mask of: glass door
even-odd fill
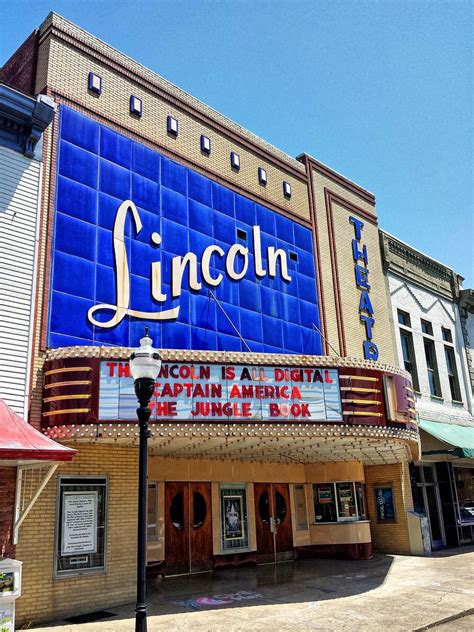
[[[436,471],[434,465],[415,466],[417,483],[417,491],[414,495],[415,510],[424,512],[428,519],[430,530],[432,549],[438,549],[446,546],[446,541],[438,485],[436,477]]]

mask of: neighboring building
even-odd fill
[[[461,323],[459,299],[464,310],[472,309],[472,296],[461,290],[461,278],[454,271],[387,233],[381,232],[383,256],[389,283],[400,363],[411,375],[415,397],[414,403],[419,418],[422,458],[412,469],[412,483],[415,509],[426,514],[429,520],[432,549],[474,542],[474,421],[472,415],[472,386],[471,359],[467,358],[463,334],[469,332],[469,319]]]
[[[34,98],[4,84],[0,83],[0,397],[15,411],[26,419],[28,415],[28,395],[30,389],[32,324],[34,320],[37,246],[39,235],[39,207],[42,177],[42,134],[54,117],[54,104],[51,98],[44,95]]]
[[[42,134],[53,119],[55,109],[52,99],[44,95],[35,98],[0,82],[0,558],[8,558],[2,562],[2,580],[0,618],[0,629],[14,629],[14,596],[19,593],[19,570],[7,559],[16,557],[15,546],[18,540],[19,529],[46,484],[58,466],[58,462],[71,461],[75,451],[53,441],[25,422],[28,414],[32,366],[32,324],[34,320],[35,307],[39,230],[39,215],[42,180]],[[11,583],[5,588],[5,579]]]
[[[459,300],[459,306],[461,319],[461,323],[466,351],[471,387],[471,392],[474,397],[474,290],[470,289],[464,289],[460,291]]]
[[[132,601],[135,589],[137,497],[136,402],[126,360],[147,327],[164,360],[152,404],[152,436],[149,443],[148,559],[166,574],[191,573],[215,568],[293,559],[310,555],[369,558],[373,549],[396,553],[419,551],[409,478],[409,461],[419,459],[419,436],[409,374],[398,367],[391,313],[381,258],[374,195],[309,156],[290,157],[58,15],[52,13],[3,68],[6,79],[34,84],[33,93],[50,95],[60,105],[43,147],[45,171],[39,246],[40,250],[30,423],[47,435],[79,450],[72,463],[60,466],[22,526],[16,553],[23,562],[24,592],[18,603],[19,621],[42,620]],[[90,525],[71,537],[72,520],[84,510]]]

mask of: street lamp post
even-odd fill
[[[152,346],[152,340],[148,335],[148,327],[145,327],[145,335],[140,341],[140,347],[131,354],[129,362],[131,374],[134,380],[135,393],[139,404],[137,411],[139,426],[139,470],[138,493],[138,526],[137,549],[137,586],[136,619],[135,632],[146,632],[147,628],[146,562],[147,518],[147,442],[150,435],[148,424],[150,413],[149,403],[153,394],[155,382],[161,366],[161,358],[159,354]]]

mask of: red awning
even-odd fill
[[[15,460],[67,461],[71,461],[77,451],[62,445],[43,435],[20,417],[0,399],[0,459]]]

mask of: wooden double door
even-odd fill
[[[166,482],[165,487],[165,549],[166,575],[203,572],[212,569],[212,556],[213,552],[212,529],[211,488],[210,483],[204,482]]]
[[[291,515],[288,484],[278,483],[254,483],[254,490],[258,563],[268,563],[293,560],[293,540],[291,522]]]

